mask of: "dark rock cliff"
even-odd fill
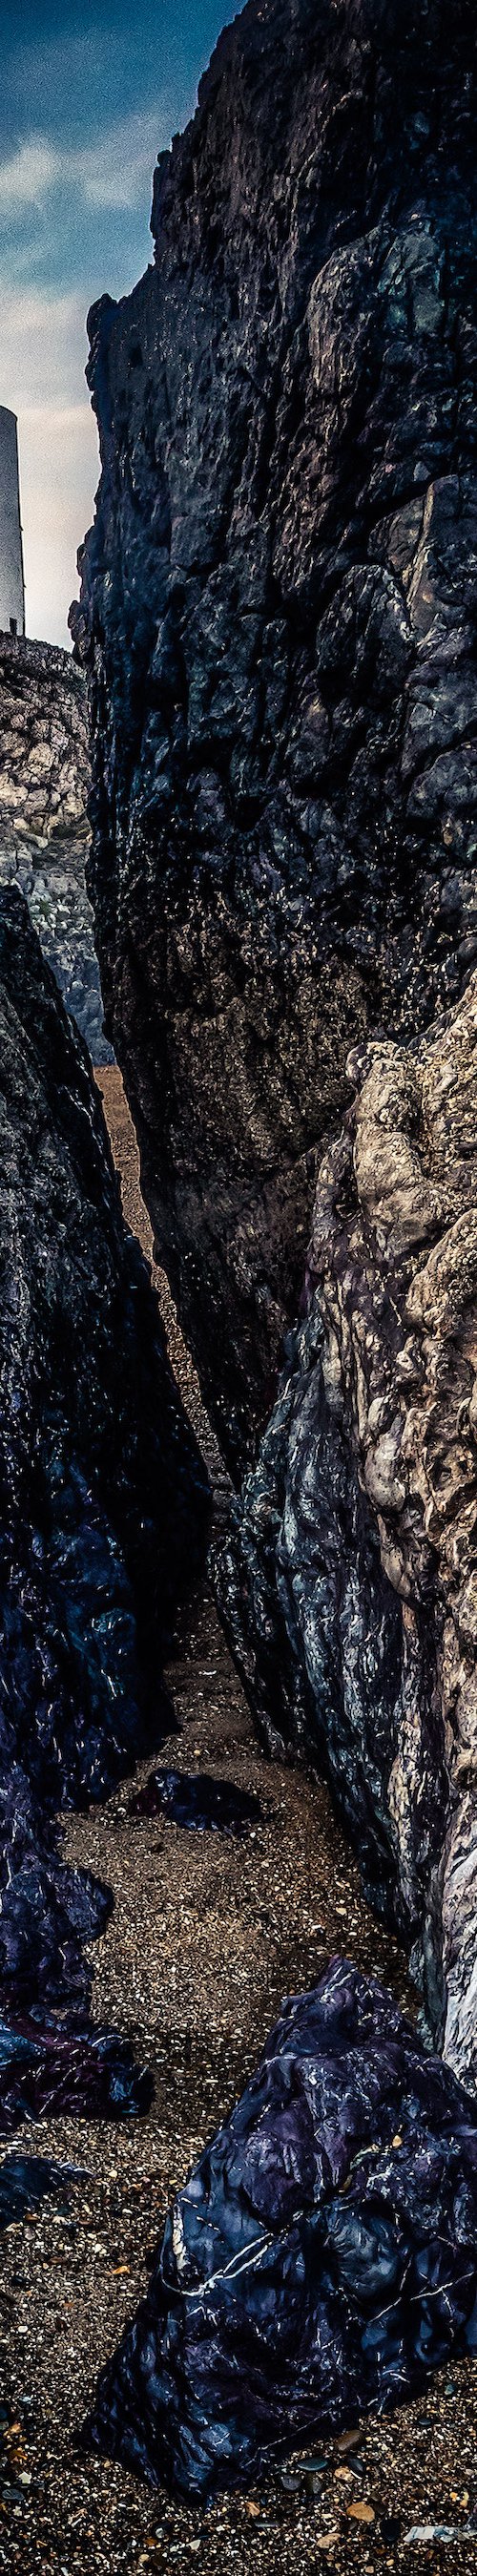
[[[161,1652],[170,1640],[178,1594],[200,1559],[207,1507],[205,1476],[170,1373],[147,1265],[124,1225],[100,1102],[81,1041],[72,1028],[20,896],[0,893],[0,1499],[0,1993],[10,2005],[84,2001],[89,1985],[80,1945],[106,1920],[108,1893],[61,1861],[54,1833],[55,1810],[99,1798],[171,1718],[161,1681]]]
[[[241,1462],[255,1419],[265,1417],[284,1325],[298,1297],[318,1152],[342,1112],[348,1047],[376,1029],[411,1035],[458,992],[477,945],[475,794],[477,774],[477,184],[475,150],[475,15],[472,0],[255,0],[219,43],[190,129],[159,162],[153,194],[154,267],[117,307],[106,296],[90,316],[90,380],[99,422],[103,468],[95,527],[87,542],[75,639],[91,671],[94,776],[91,881],[107,1018],[139,1129],[145,1193],[205,1392],[231,1459]]]
[[[348,1070],[360,1086],[342,1135],[329,1149],[319,1173],[309,1263],[306,1316],[290,1345],[287,1371],[256,1465],[234,1507],[234,1527],[218,1570],[219,1596],[235,1653],[271,1749],[277,1740],[325,1760],[374,1900],[411,1945],[434,2035],[463,2081],[477,2080],[477,981],[475,974],[459,1007],[411,1049],[378,1041],[352,1060]]]

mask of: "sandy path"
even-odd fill
[[[304,2567],[470,2569],[477,2561],[477,2543],[457,2535],[477,2497],[474,2376],[470,2364],[455,2365],[431,2383],[429,2394],[382,2425],[363,2428],[360,2474],[336,2456],[313,2503],[301,2477],[291,2493],[278,2472],[258,2490],[215,2504],[207,2515],[170,2504],[109,2463],[78,2456],[73,2444],[99,2368],[141,2295],[170,2195],[242,2086],[284,1994],[313,1981],[329,1951],[339,1948],[381,1973],[401,2002],[410,2002],[401,1954],[376,1925],[361,1895],[358,1873],[333,1816],[327,1792],[300,1772],[269,1767],[257,1749],[249,1714],[205,1588],[189,1614],[181,1651],[169,1678],[182,1731],[165,1749],[179,1766],[203,1765],[259,1792],[264,1821],[246,1844],[192,1836],[162,1822],[131,1819],[129,1782],[101,1809],[67,1824],[68,1854],[98,1870],[115,1889],[115,1909],[108,1932],[94,1950],[94,2011],[128,2033],[156,2075],[154,2106],[140,2124],[42,2123],[27,2142],[35,2149],[84,2164],[88,2177],[74,2189],[68,2218],[50,2206],[9,2231],[4,2246],[0,2320],[2,2384],[18,2428],[9,2439],[0,2520],[0,2564],[32,2576],[100,2576],[100,2571],[173,2569],[301,2576]],[[123,1168],[126,1212],[150,1250],[150,1237],[138,1193],[137,1158],[118,1075],[100,1076],[116,1155]],[[166,1292],[166,1311],[178,1373],[216,1480],[221,1467]],[[455,2524],[454,2545],[408,2546],[403,2536],[412,2523]],[[349,2507],[364,2504],[369,2518],[356,2519]]]

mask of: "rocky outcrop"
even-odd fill
[[[475,15],[471,0],[266,0],[252,3],[219,42],[192,125],[157,165],[153,203],[154,267],[117,307],[106,296],[90,315],[91,381],[103,461],[96,520],[83,557],[82,603],[73,620],[78,649],[90,667],[93,735],[93,846],[90,875],[107,1018],[140,1135],[144,1190],[203,1387],[231,1459],[241,1463],[256,1416],[265,1419],[283,1331],[298,1298],[318,1154],[342,1112],[349,1046],[380,1029],[408,1037],[457,996],[476,950],[477,616]]]
[[[413,1946],[432,2028],[452,2066],[469,2082],[477,2080],[477,986],[474,976],[458,1009],[407,1051],[396,1042],[377,1042],[350,1060],[349,1075],[360,1087],[342,1133],[322,1162],[315,1203],[305,1318],[294,1340],[277,1405],[241,1503],[234,1505],[234,1531],[219,1568],[219,1598],[265,1736],[323,1756],[362,1859],[370,1894]]]
[[[12,883],[25,897],[45,955],[57,976],[67,1007],[73,1012],[96,1066],[111,1060],[112,1050],[104,1034],[99,971],[94,945],[91,907],[86,892],[85,873],[90,835],[87,814],[90,774],[86,688],[70,654],[47,645],[0,634],[0,886]]]
[[[81,1944],[104,1926],[110,1906],[107,1890],[63,1863],[53,1826],[57,1809],[98,1799],[172,1719],[161,1681],[161,1654],[171,1638],[178,1595],[199,1561],[207,1514],[206,1479],[171,1376],[149,1273],[135,1241],[126,1232],[100,1104],[81,1040],[72,1028],[19,895],[0,892],[0,1233],[2,1284],[0,1321],[0,1991],[9,2008],[61,2003],[82,2010],[90,1983]],[[49,2093],[37,2026],[31,2082]],[[1,2042],[4,2076],[9,2051]]]
[[[430,2059],[383,1989],[344,1961],[334,1960],[315,1990],[288,2001],[245,2093],[195,2167],[169,2214],[148,2294],[101,2379],[89,2432],[95,2446],[145,2473],[154,2487],[164,2480],[190,2499],[204,2501],[217,2487],[249,2482],[263,2463],[318,2432],[320,2440],[372,2410],[381,2412],[424,2384],[428,2373],[455,2348],[475,2350],[477,2334],[477,2115],[447,2068]]]

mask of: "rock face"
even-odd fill
[[[102,2375],[90,2430],[95,2446],[144,2471],[156,2487],[164,2479],[192,2500],[254,2475],[263,2460],[319,2431],[321,2439],[371,2410],[382,2411],[417,2388],[454,2347],[474,2349],[477,2337],[477,2115],[448,2071],[428,2056],[383,1989],[336,1959],[316,1989],[287,2003],[247,2091],[194,2169],[168,2217],[159,2258],[146,2299]]]
[[[0,1338],[0,1991],[10,2006],[65,2001],[81,2008],[89,1990],[81,1943],[104,1925],[109,1908],[108,1892],[62,1863],[54,1835],[55,1810],[100,1798],[146,1743],[160,1738],[164,1700],[160,1664],[179,1591],[199,1558],[207,1508],[205,1476],[173,1384],[148,1271],[135,1240],[125,1232],[102,1112],[82,1042],[71,1027],[20,896],[4,891],[0,895],[0,1232],[2,1283]]]
[[[55,970],[67,1007],[73,1012],[96,1066],[111,1060],[112,1050],[104,1035],[99,970],[94,948],[92,913],[86,891],[85,872],[90,836],[86,809],[90,782],[86,691],[84,681],[69,654],[43,644],[0,634],[0,887],[12,882],[25,896],[46,957]]]
[[[107,1016],[140,1135],[144,1189],[201,1381],[231,1459],[241,1463],[255,1418],[265,1418],[284,1325],[298,1299],[318,1151],[342,1112],[349,1045],[382,1028],[407,1037],[457,995],[477,945],[476,797],[477,435],[475,20],[472,0],[254,0],[219,43],[191,126],[157,165],[153,204],[154,266],[117,308],[107,297],[92,311],[90,380],[99,422],[103,467],[96,522],[84,551],[82,605],[73,618],[78,648],[91,668],[94,779],[91,886]]]
[[[350,1060],[349,1075],[361,1084],[342,1134],[323,1159],[316,1196],[307,1288],[307,1313],[294,1342],[276,1408],[241,1501],[234,1506],[234,1531],[219,1568],[219,1595],[238,1659],[266,1736],[323,1756],[360,1853],[371,1895],[413,1944],[431,2025],[450,2063],[469,2082],[477,2080],[477,987],[475,975],[458,1008],[409,1050],[378,1041]]]

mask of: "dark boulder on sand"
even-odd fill
[[[191,2173],[170,2212],[148,2293],[102,2376],[88,2433],[96,2447],[193,2500],[204,2501],[216,2488],[251,2479],[263,2463],[316,2434],[328,2436],[370,2411],[381,2412],[422,2387],[430,2370],[456,2350],[475,2350],[477,2339],[477,2112],[446,2067],[425,2055],[420,2041],[377,1982],[335,1959],[316,1989],[287,2003],[249,2087]]]

